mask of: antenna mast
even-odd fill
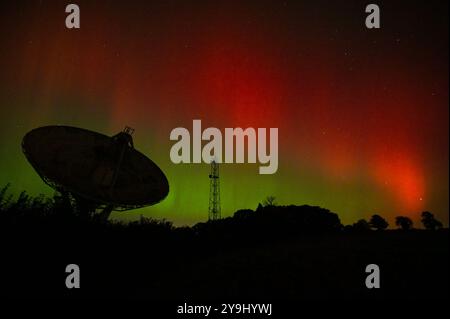
[[[209,215],[208,220],[216,220],[221,218],[220,192],[219,171],[219,165],[213,160],[211,163],[211,172],[209,176],[210,180],[210,185],[209,208]]]

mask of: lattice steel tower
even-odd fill
[[[221,218],[220,192],[219,171],[219,164],[212,160],[211,165],[211,171],[209,176],[210,180],[210,185],[209,208],[209,215],[208,220],[216,220]]]

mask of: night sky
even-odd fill
[[[448,5],[446,1],[373,1],[381,7],[381,29],[366,29],[365,24],[367,1],[222,1],[75,1],[81,8],[81,30],[65,29],[65,7],[70,1],[20,1],[0,5],[0,168],[2,185],[10,181],[13,194],[24,189],[33,194],[53,194],[29,165],[21,151],[21,140],[25,133],[38,126],[58,124],[77,126],[111,135],[121,131],[126,125],[135,128],[135,147],[155,161],[166,174],[171,188],[169,196],[160,205],[112,215],[118,219],[135,219],[140,215],[171,220],[177,225],[190,224],[207,219],[209,189],[209,166],[205,164],[172,164],[168,154],[174,142],[169,140],[171,129],[184,126],[192,131],[192,119],[202,119],[202,127],[267,127],[279,127],[279,168],[275,175],[258,175],[259,164],[221,164],[222,216],[230,216],[239,208],[254,208],[268,195],[276,196],[278,204],[302,204],[319,205],[338,213],[344,225],[377,213],[386,217],[393,227],[395,215],[407,215],[417,222],[421,211],[430,210],[448,226],[449,101],[448,88]]]

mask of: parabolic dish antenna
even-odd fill
[[[45,182],[56,190],[67,193],[78,201],[83,201],[91,204],[97,208],[104,208],[107,217],[112,210],[127,210],[156,204],[165,198],[169,191],[169,185],[166,177],[159,167],[152,161],[134,148],[131,134],[133,130],[128,127],[123,131],[111,137],[91,131],[79,128],[67,126],[47,126],[34,129],[25,135],[22,142],[23,151],[28,161]]]

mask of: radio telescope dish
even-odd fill
[[[123,131],[111,137],[95,132],[79,128],[67,126],[47,126],[34,129],[25,135],[22,142],[22,149],[27,159],[46,184],[59,191],[69,193],[73,198],[90,203],[98,208],[103,207],[106,211],[106,218],[112,210],[127,210],[156,204],[165,198],[170,190],[166,176],[154,162],[134,148],[132,137],[133,130],[128,127]]]

